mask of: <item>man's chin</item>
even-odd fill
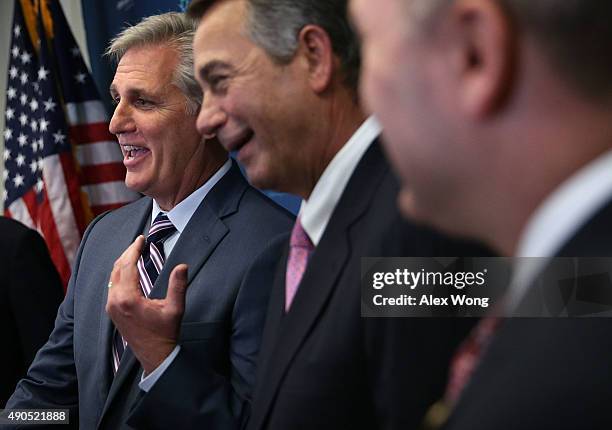
[[[418,224],[422,224],[432,226],[434,215],[427,212],[419,202],[413,191],[409,189],[402,188],[397,198],[397,204],[400,212],[404,218]]]
[[[260,163],[255,162],[252,158],[250,158],[243,161],[242,162],[247,177],[251,185],[259,189],[271,189],[271,182],[269,173],[267,168]]]
[[[398,195],[397,202],[400,211],[404,218],[411,219],[416,219],[419,217],[417,215],[418,213],[416,209],[415,204],[414,194],[409,190],[402,188]]]
[[[456,212],[448,209],[443,209],[435,202],[429,200],[425,201],[409,189],[402,189],[398,196],[397,202],[400,212],[404,218],[418,224],[420,224],[444,233],[451,236],[466,237],[476,237],[472,229],[465,225],[460,223],[460,218],[456,216]],[[454,214],[454,216],[447,216],[450,214]]]
[[[261,190],[272,190],[277,191],[276,187],[274,187],[273,183],[269,178],[264,175],[259,174],[255,173],[249,174],[247,170],[247,177],[251,185]]]
[[[148,194],[145,192],[147,188],[145,184],[137,178],[131,178],[129,172],[126,176],[126,177],[124,182],[127,188],[133,191],[137,192],[141,194]]]

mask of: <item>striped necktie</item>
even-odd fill
[[[150,228],[140,257],[137,264],[139,275],[140,286],[145,297],[148,297],[162,269],[165,259],[163,244],[176,230],[174,226],[164,213],[159,213]],[[116,329],[113,336],[112,355],[113,372],[116,373],[127,344]]]

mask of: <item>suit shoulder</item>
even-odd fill
[[[246,209],[251,216],[272,222],[277,222],[286,227],[291,228],[295,218],[293,214],[278,204],[261,192],[250,185],[246,190],[241,201],[240,208],[242,210]]]
[[[4,243],[10,243],[16,240],[21,240],[23,237],[27,236],[29,232],[35,231],[16,220],[4,217],[0,217],[0,233],[2,236]]]
[[[113,224],[129,218],[137,213],[140,213],[151,205],[151,199],[148,197],[142,197],[119,208],[104,212],[93,219],[88,226],[88,230],[94,227],[94,226],[101,227],[107,224]]]
[[[47,249],[43,238],[38,231],[34,230],[15,220],[4,217],[0,217],[0,242],[4,244],[10,244],[10,246],[0,247],[0,258],[4,260],[12,258],[19,254],[24,255],[28,255],[32,262],[37,257],[43,259],[48,253]]]
[[[280,235],[288,234],[294,224],[294,216],[289,212],[254,188],[249,187],[242,196],[238,209],[233,215],[223,220],[229,228],[232,236],[239,241],[244,254],[257,255]]]

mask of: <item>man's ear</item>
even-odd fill
[[[308,81],[311,88],[315,93],[320,93],[326,90],[331,83],[334,66],[334,56],[330,38],[326,31],[320,27],[315,25],[306,25],[300,32],[298,37],[299,45],[299,51],[305,59],[308,69]]]
[[[459,0],[452,7],[449,15],[453,42],[455,46],[454,65],[459,73],[458,79],[460,79],[459,102],[470,116],[481,117],[494,113],[505,100],[511,88],[515,65],[514,36],[511,20],[495,0]]]

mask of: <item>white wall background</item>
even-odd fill
[[[8,72],[8,64],[11,36],[14,2],[14,0],[0,0],[0,130],[4,130],[5,120],[6,84]],[[70,26],[80,48],[83,56],[89,67],[89,58],[86,46],[86,42],[84,26],[82,17],[81,0],[60,0],[63,9]],[[0,154],[3,153],[4,147],[3,137],[0,137]],[[0,178],[2,178],[2,173],[4,168],[2,160],[0,158]],[[0,197],[4,188],[4,183],[0,179]],[[0,208],[2,208],[2,201],[0,201]]]

